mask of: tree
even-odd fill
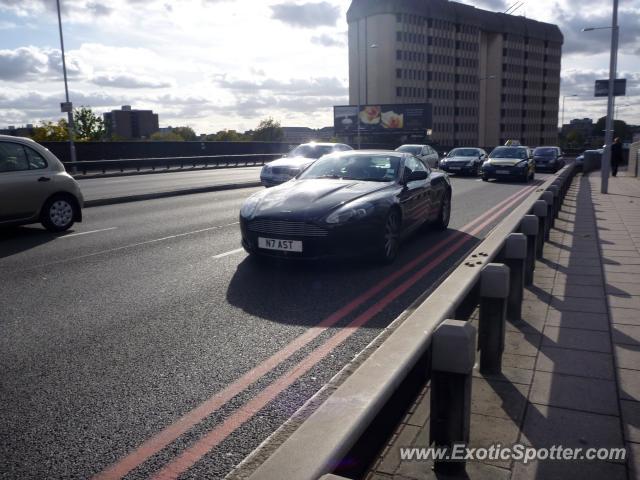
[[[207,136],[207,140],[212,141],[247,141],[247,139],[244,135],[240,133],[235,130],[221,130],[215,134]]]
[[[568,144],[576,146],[582,146],[584,143],[584,138],[581,132],[580,132],[576,130],[573,130],[568,133],[566,137]]]
[[[618,120],[614,120],[614,138],[619,137],[622,139],[626,139],[630,137],[628,125],[624,121]],[[596,123],[593,128],[593,132],[594,136],[599,137],[605,137],[606,117],[600,117]]]
[[[176,127],[172,129],[173,133],[174,133],[180,137],[185,141],[195,141],[197,137],[195,132],[191,127],[185,126],[183,127]]]
[[[66,120],[60,118],[56,123],[49,121],[41,121],[39,126],[35,127],[31,136],[32,139],[38,142],[55,141],[67,141],[69,137],[68,132],[68,124]]]
[[[98,115],[94,114],[90,107],[82,106],[80,108],[74,109],[73,115],[75,135],[75,139],[78,141],[98,141],[103,139],[105,135],[105,129],[103,120]]]
[[[274,120],[273,118],[269,117],[269,118],[262,120],[259,125],[253,133],[251,138],[255,141],[282,141],[284,137],[284,132],[281,126],[280,122]]]
[[[173,131],[169,132],[155,132],[150,136],[150,140],[155,141],[186,141],[183,137]]]

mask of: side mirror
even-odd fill
[[[407,182],[417,181],[422,180],[426,180],[429,176],[428,172],[424,171],[413,171],[409,176],[407,180]]]

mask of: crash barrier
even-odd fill
[[[375,426],[387,423],[390,416],[401,419],[416,395],[401,395],[402,390],[416,392],[430,380],[430,440],[437,446],[449,447],[469,440],[471,380],[476,348],[480,351],[480,372],[493,374],[500,373],[505,339],[505,321],[521,319],[524,284],[531,284],[536,255],[541,255],[548,230],[569,187],[574,171],[574,163],[568,165],[526,197],[410,315],[399,324],[370,356],[330,394],[327,399],[249,476],[250,480],[279,480],[287,478],[315,480],[327,474],[355,478],[362,476],[383,447],[399,420],[385,429]],[[455,473],[465,468],[465,464],[439,461],[433,466],[440,472]],[[478,332],[467,319],[479,308]]]
[[[151,171],[175,169],[218,168],[260,166],[283,155],[282,154],[258,154],[224,155],[154,158],[121,159],[116,160],[79,161],[74,163],[68,162],[64,163],[66,171],[85,175],[98,173],[105,174],[116,172],[140,172],[144,170]]]

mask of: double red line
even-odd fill
[[[362,313],[311,353],[212,430],[193,444],[155,474],[154,479],[174,479],[190,468],[206,454],[246,422],[299,378],[325,358],[330,353],[387,306],[458,250],[468,243],[479,233],[537,187],[537,184],[523,189],[498,204],[458,231],[454,232],[323,320],[257,366],[167,427],[153,436],[132,452],[94,477],[95,480],[120,479],[166,447],[228,402],[278,366],[357,308],[443,248],[444,250]]]

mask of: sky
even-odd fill
[[[160,126],[191,126],[198,133],[212,133],[226,129],[245,131],[256,127],[261,120],[271,116],[285,126],[323,127],[332,125],[332,106],[348,103],[348,58],[346,13],[350,0],[171,0],[60,0],[71,100],[75,106],[86,105],[99,114],[127,104],[136,109],[152,109],[159,114]],[[0,128],[61,118],[60,105],[64,98],[56,0],[0,0]],[[564,34],[561,93],[565,98],[565,119],[589,117],[596,119],[606,114],[606,99],[593,98],[593,80],[608,78],[610,39],[610,29],[582,33],[582,28],[611,25],[611,2],[599,0],[527,0],[514,14],[557,24]],[[618,59],[618,78],[627,78],[627,96],[617,98],[619,119],[640,125],[640,0],[620,0],[620,49]],[[467,1],[462,2],[492,11],[505,11],[514,1],[493,0]]]

